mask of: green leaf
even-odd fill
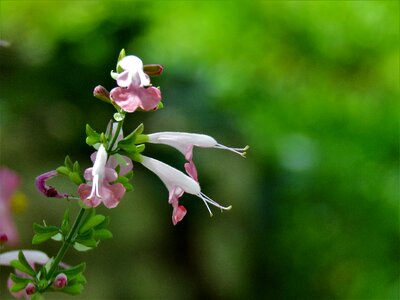
[[[62,241],[63,239],[63,235],[61,233],[57,233],[57,234],[51,237],[51,239],[55,240],[56,241]]]
[[[21,262],[17,260],[12,260],[14,261],[11,261],[10,265],[16,269],[22,271],[24,273],[28,274],[32,276],[34,276],[36,275],[32,268],[30,267],[28,268],[24,266]]]
[[[33,236],[32,240],[32,244],[35,245],[42,243],[46,241],[56,235],[59,234],[58,231],[56,232],[42,233],[38,233]]]
[[[73,171],[77,173],[80,173],[80,166],[78,162],[79,161],[75,161],[75,163],[73,165]]]
[[[126,177],[127,179],[131,179],[132,178],[134,173],[132,172],[134,171],[131,171],[127,173],[123,176]]]
[[[100,142],[100,134],[95,131],[95,130],[91,128],[89,124],[86,124],[86,136],[87,134],[86,143],[90,146],[94,146],[92,145],[96,144]]]
[[[124,183],[126,184],[123,184],[127,192],[133,191],[134,189],[133,185],[129,183]]]
[[[56,273],[56,275],[63,273],[68,277],[68,281],[72,280],[74,278],[79,274],[85,271],[86,265],[84,262],[73,267],[66,269],[59,269]]]
[[[43,300],[45,299],[41,294],[37,292],[37,293],[34,294],[31,298],[31,300]]]
[[[77,251],[83,252],[93,249],[90,247],[88,247],[84,245],[77,242],[75,242],[73,246]]]
[[[83,233],[102,223],[105,219],[106,217],[102,215],[94,215],[85,222],[79,230],[79,233]]]
[[[94,234],[94,238],[100,240],[108,239],[113,237],[112,232],[107,229],[98,229],[100,230],[95,230]]]
[[[82,293],[83,288],[84,288],[82,284],[76,283],[78,284],[70,285],[69,285],[60,290],[60,292],[63,292],[72,295],[77,295]]]
[[[23,252],[23,251],[20,250],[18,254],[18,258],[19,262],[30,272],[24,272],[30,275],[35,276],[36,274],[35,270],[33,269],[27,260]]]
[[[30,281],[30,279],[28,283],[19,282],[17,283],[13,283],[10,289],[11,292],[18,292],[25,288],[26,286]]]
[[[72,170],[73,168],[73,164],[69,156],[67,155],[65,158],[64,165],[65,163],[65,166],[69,169],[67,170]]]
[[[25,283],[25,285],[31,281],[31,280],[27,278],[23,278],[16,275],[12,273],[10,273],[10,277],[13,282],[16,283]]]
[[[67,208],[65,212],[64,211],[63,219],[61,225],[61,230],[63,235],[66,236],[68,233],[70,228],[69,219],[69,211]]]
[[[73,172],[70,172],[69,175],[69,179],[74,183],[78,185],[82,184],[83,182],[84,184],[84,179],[83,181],[81,174]]]
[[[59,230],[60,229],[56,226],[45,226],[35,223],[34,222],[33,228],[35,233],[43,233],[58,232]]]
[[[64,166],[61,166],[56,169],[56,170],[59,174],[63,175],[68,176],[70,172],[68,168]]]
[[[139,153],[143,152],[145,149],[145,144],[141,144],[136,146],[136,151]]]

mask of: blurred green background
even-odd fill
[[[135,113],[125,122],[126,133],[145,121],[145,132],[178,131],[206,133],[228,146],[251,146],[247,159],[215,149],[196,149],[195,154],[202,190],[221,204],[234,206],[231,211],[210,218],[200,198],[185,195],[181,201],[189,211],[184,220],[175,227],[171,223],[171,208],[167,201],[167,191],[158,178],[140,165],[135,165],[134,192],[127,194],[116,209],[99,208],[99,212],[110,215],[114,238],[101,243],[96,250],[84,253],[69,252],[65,261],[71,264],[87,261],[87,284],[83,294],[74,299],[399,299],[399,103],[399,1],[393,1],[232,1],[0,1],[1,39],[9,42],[9,46],[0,48],[0,98],[1,150],[0,163],[19,172],[23,179],[22,188],[29,200],[27,210],[14,216],[22,239],[20,247],[31,248],[32,222],[58,223],[66,206],[76,211],[76,203],[44,198],[34,189],[33,182],[37,175],[61,165],[66,154],[88,167],[91,148],[85,144],[85,123],[103,131],[113,112],[112,107],[92,97],[92,89],[99,84],[111,89],[116,85],[109,75],[122,48],[142,58],[145,63],[159,63],[165,66],[164,74],[152,82],[161,87],[165,109],[152,113]],[[184,158],[176,150],[160,145],[148,145],[146,154],[182,169]],[[9,268],[0,271],[0,299],[8,299],[5,282]],[[59,246],[55,241],[36,247],[54,256]],[[66,190],[74,188],[57,178],[52,183]],[[71,299],[61,293],[47,299]]]

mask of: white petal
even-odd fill
[[[93,166],[92,173],[93,177],[97,175],[101,178],[100,179],[104,176],[106,161],[107,163],[107,153],[105,148],[103,144],[101,144],[98,150],[96,157],[96,159]]]
[[[32,250],[22,250],[22,251],[28,262],[42,264],[42,265],[46,264],[49,260],[49,258],[46,253],[40,251]],[[0,265],[10,265],[11,260],[18,260],[18,255],[19,251],[15,250],[17,251],[11,251],[0,254]]]
[[[143,70],[143,63],[141,59],[135,56],[131,55],[130,56],[126,56],[122,59],[118,63],[121,68],[125,70],[128,70],[132,72],[136,72],[139,70]]]
[[[175,148],[184,154],[188,146],[192,145],[194,146],[208,148],[214,147],[218,144],[216,140],[210,136],[202,134],[187,133],[181,132],[161,132],[148,135],[148,142],[150,143],[165,144]]]
[[[201,192],[199,184],[191,178],[180,171],[162,162],[152,158],[141,155],[142,160],[141,163],[147,168],[157,175],[166,186],[170,192],[174,187],[179,187],[189,194],[197,195]]]

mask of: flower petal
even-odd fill
[[[86,205],[92,207],[96,207],[101,203],[101,199],[94,194],[92,197],[93,198],[88,199],[88,198],[91,194],[92,190],[92,186],[91,186],[87,184],[81,184],[78,188],[78,193],[81,199],[84,203]]]
[[[124,195],[126,190],[122,184],[121,183],[117,183],[112,185],[107,184],[109,183],[104,182],[102,185],[100,192],[102,196],[102,201],[104,205],[108,208],[114,208],[117,206]]]

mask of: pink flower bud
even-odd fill
[[[64,288],[67,284],[68,283],[68,279],[66,275],[63,273],[61,273],[56,276],[56,277],[53,284],[54,284],[54,287],[60,289]]]
[[[164,67],[162,65],[156,64],[148,64],[143,66],[143,69],[146,74],[150,76],[158,76],[162,74]]]
[[[36,292],[36,288],[34,284],[32,283],[27,283],[29,284],[25,287],[25,291],[27,295],[31,295],[35,293]]]
[[[3,233],[0,233],[0,245],[7,243],[8,239],[8,238],[7,234]]]
[[[109,102],[111,102],[110,98],[110,94],[108,90],[102,86],[101,85],[97,85],[99,86],[96,86],[93,92],[93,95],[97,98],[105,102],[111,103]]]

